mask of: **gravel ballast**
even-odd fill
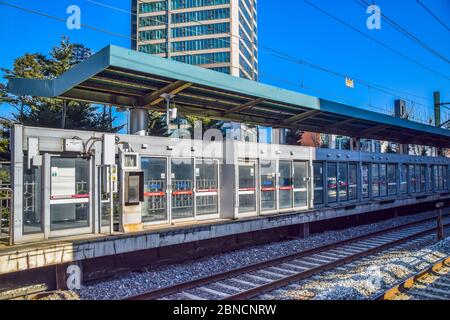
[[[375,255],[358,260],[352,263],[330,271],[319,274],[309,279],[304,280],[270,293],[272,299],[289,300],[305,300],[309,299],[322,300],[361,300],[374,298],[399,282],[413,275],[450,254],[450,237],[436,244],[436,235],[429,235],[411,243],[398,246]]]
[[[102,300],[119,299],[143,293],[147,291],[188,281],[233,269],[269,259],[291,254],[311,248],[365,234],[379,230],[419,220],[431,216],[431,212],[416,215],[396,218],[371,224],[338,231],[331,231],[313,235],[304,239],[298,239],[256,246],[182,263],[152,268],[138,272],[127,272],[105,281],[94,283],[84,286],[79,290],[59,292],[46,298],[48,299],[62,299],[67,296],[73,299],[98,299]],[[338,295],[332,293],[323,297],[333,296],[343,298],[354,295],[349,293]],[[309,293],[311,299],[318,295]],[[286,299],[286,296],[278,298]]]

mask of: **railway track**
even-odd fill
[[[408,242],[437,231],[437,227],[429,225],[437,219],[433,217],[351,238],[341,241],[313,248],[297,253],[261,262],[187,282],[151,291],[138,295],[126,298],[126,300],[210,300],[214,299],[221,300],[238,300],[249,299],[260,296],[267,292],[286,286],[292,283],[361,258],[381,251],[400,244]],[[449,227],[450,223],[445,223],[444,227]]]
[[[409,278],[403,281],[376,297],[379,300],[450,300],[450,256],[437,262]]]

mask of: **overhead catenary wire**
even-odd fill
[[[51,15],[44,12],[27,8],[9,3],[8,2],[0,1],[0,4],[19,10],[33,14],[48,18],[57,21],[61,22],[66,23],[66,18],[62,18],[57,16]],[[135,41],[138,39],[137,38],[130,36],[114,32],[112,32],[108,30],[95,27],[90,25],[84,24],[80,24],[81,27],[89,29],[98,32],[104,33],[113,36]],[[191,55],[181,52],[180,52],[180,55]],[[218,62],[212,61],[216,64]]]
[[[30,13],[42,16],[51,19],[62,22],[66,23],[66,19],[52,15],[36,10],[30,9],[20,6],[9,3],[8,2],[0,1],[0,4],[13,8]],[[123,34],[112,32],[111,31],[99,28],[84,24],[80,24],[81,27],[89,29],[95,31],[104,33],[110,35],[114,36],[128,39],[132,39],[131,37]]]
[[[399,32],[432,54],[436,56],[448,64],[450,64],[450,60],[442,54],[428,45],[419,38],[390,18],[385,14],[381,12],[381,15],[384,19],[386,23]],[[356,3],[360,5],[365,8],[369,6],[368,2],[364,0],[352,0]]]
[[[260,43],[256,43],[252,41],[233,34],[230,32],[219,32],[221,33],[228,34],[232,37],[235,37],[243,41],[259,47],[269,52],[276,57],[294,63],[310,67],[345,79],[349,76],[329,69],[319,65],[311,63],[293,56],[279,50],[271,48]],[[413,100],[405,98],[403,95],[407,95],[427,101],[429,99],[414,94],[393,89],[377,84],[372,83],[358,78],[350,77],[355,81],[363,85],[388,95],[408,101],[412,104],[414,104],[429,110],[430,107]],[[200,25],[206,26],[210,26],[210,24],[199,21],[195,19],[188,19],[189,22],[194,22]],[[118,8],[115,8],[123,12],[124,11],[135,16],[139,16],[135,13]],[[103,5],[101,2],[93,0],[85,0],[98,5]],[[173,14],[177,12],[171,10],[163,10],[165,12]],[[137,0],[137,3],[144,4],[148,3],[141,0]],[[221,31],[216,29],[213,25],[212,30]],[[162,24],[169,25],[166,23],[162,22]],[[147,15],[145,18],[149,18]],[[105,5],[110,7],[110,5]]]
[[[276,52],[277,54],[273,55],[283,59],[285,58],[277,55],[278,53],[285,56],[289,61],[314,68],[319,68],[324,71],[339,77],[346,78],[347,76],[307,62],[288,55],[280,51],[260,45],[271,52]],[[388,91],[393,89],[374,84],[361,80],[356,80],[369,88],[371,88],[391,96],[409,101],[412,104],[420,106],[426,109],[430,108],[413,100],[407,99],[395,92],[393,93]],[[85,0],[88,2],[101,6],[132,15],[137,17],[137,14],[124,9],[115,7],[95,0]],[[146,16],[142,18],[153,20],[162,25],[170,26],[167,22],[161,21],[156,19],[151,16]],[[239,38],[256,46],[256,43],[242,38],[239,36],[234,35],[230,32],[223,32],[219,30],[222,33]],[[206,24],[194,19],[189,19],[188,22],[194,22],[199,25],[210,26],[210,24]],[[377,108],[382,112],[386,112],[386,108],[377,107],[372,104],[369,105],[361,104],[365,106]],[[315,90],[309,87],[308,90],[318,93],[322,93],[324,91]],[[208,57],[206,59],[213,63],[219,63]],[[164,12],[175,13],[170,10],[164,10]],[[189,27],[176,27],[185,30]],[[241,69],[236,66],[230,66],[239,70]],[[144,4],[148,2],[137,1],[139,3]],[[212,29],[217,31],[216,27],[212,27]],[[424,100],[427,98],[418,97]],[[202,35],[204,34],[198,33],[196,35]],[[224,40],[226,41],[230,43],[230,40]],[[302,89],[306,89],[305,87],[301,87]],[[168,51],[171,48],[167,48]],[[405,94],[412,95],[407,93]]]
[[[314,4],[307,0],[302,1],[307,4],[316,10],[338,22],[342,24],[348,28],[354,31],[376,43],[381,46],[396,54],[428,71],[437,75],[445,79],[450,81],[450,77],[447,76],[433,69],[410,57],[396,49],[388,45],[365,33],[333,14],[329,12]]]
[[[29,9],[15,5],[2,1],[0,3],[20,10],[35,14],[49,18],[55,20],[62,22],[66,22],[66,19],[54,16],[35,10]],[[128,39],[132,40],[136,40],[136,38],[112,32],[102,29],[83,24],[84,27],[95,31],[100,32],[106,33],[113,36],[117,36]],[[118,8],[107,5],[112,8],[118,9],[124,12],[128,11]],[[305,65],[310,65],[305,61],[301,61],[300,64]],[[336,75],[343,76],[330,70],[328,72]],[[286,55],[285,53],[271,49],[271,50],[281,54]],[[99,1],[86,0],[91,2],[99,4]],[[308,90],[320,92],[311,88]],[[378,90],[377,85],[372,86]],[[414,103],[416,102],[411,100],[405,99]],[[379,110],[385,111],[384,107]],[[385,92],[387,94],[394,95],[388,92]],[[211,60],[213,63],[218,63],[212,60]],[[298,63],[300,61],[295,61]],[[427,106],[421,105],[425,107]],[[362,82],[361,80],[358,81]],[[297,59],[298,58],[292,58]]]
[[[33,10],[10,4],[0,0],[0,3],[4,4],[11,7],[22,10],[56,20],[63,22],[65,22],[65,19],[47,14],[36,10]],[[83,24],[82,26],[92,30],[102,32],[111,35],[129,39],[132,40],[137,40],[136,38],[112,32],[102,29]],[[98,2],[99,1],[86,0],[89,2],[95,3],[95,4],[109,7],[109,8],[121,11],[125,13],[132,13],[126,10],[121,9],[113,6]],[[307,65],[313,67],[320,68],[324,71],[334,74],[338,76],[344,76],[344,75],[336,73],[332,71],[324,69],[319,66],[315,66],[305,61],[297,61],[304,65]],[[210,62],[219,63],[215,61],[209,58]],[[375,87],[379,85],[369,84]],[[278,53],[285,54],[278,51],[274,51]],[[179,55],[184,55],[181,51]],[[362,80],[356,80],[362,83]],[[386,92],[384,93],[391,94]],[[389,90],[391,89],[385,88]],[[236,66],[233,67],[237,68]]]
[[[337,72],[333,71],[327,68],[304,60],[281,51],[247,39],[241,37],[230,32],[225,32],[233,37],[237,38],[243,41],[251,44],[257,46],[262,49],[276,54],[278,58],[295,63],[303,65],[320,70],[321,71],[329,73],[339,77],[345,78],[350,76]],[[376,89],[379,87],[394,92],[402,92],[400,90],[393,89],[377,84],[366,81],[354,77],[350,77],[354,80],[364,85],[368,85]],[[425,100],[428,100],[428,98],[418,96],[412,93],[406,92],[401,93]],[[195,22],[201,25],[210,25],[194,19],[189,19],[190,22]],[[86,1],[98,4],[101,3],[98,1],[90,0],[86,0]],[[127,12],[133,15],[137,16],[137,14],[131,12]],[[175,13],[170,10],[165,10],[169,13]],[[147,3],[140,0],[138,0],[139,3]],[[162,23],[167,25],[167,23]]]
[[[339,77],[345,78],[349,76],[329,69],[316,64],[311,63],[278,50],[250,40],[245,39],[237,35],[235,35],[230,32],[219,32],[224,34],[228,34],[233,37],[239,38],[243,41],[259,47],[264,50],[271,52],[273,56],[288,61],[313,68],[333,75]],[[412,93],[402,91],[366,81],[354,77],[350,77],[355,81],[365,86],[369,86],[376,90],[383,92],[392,96],[412,102],[416,102],[412,100],[404,98],[402,95],[406,95],[424,100],[425,101],[429,99]],[[138,14],[97,1],[91,0],[85,0],[88,2],[98,5],[136,16]],[[211,25],[194,19],[189,19],[189,22],[195,22],[200,25],[209,26]],[[168,25],[168,23],[159,21],[162,25]],[[165,12],[174,13],[172,10],[164,10]],[[147,16],[144,18],[155,20],[148,16]],[[138,1],[139,3],[144,4],[147,2]],[[421,105],[427,108],[427,106]]]
[[[448,31],[450,31],[450,27],[448,26],[435,14],[426,6],[419,0],[416,0],[417,3],[422,7],[436,20]]]

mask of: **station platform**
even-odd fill
[[[327,230],[339,229],[372,222],[396,216],[429,211],[433,211],[436,201],[449,201],[450,195],[446,194],[423,196],[416,198],[395,198],[391,200],[373,201],[362,204],[318,208],[313,210],[247,218],[236,220],[220,219],[168,225],[153,226],[142,231],[133,233],[108,235],[83,235],[48,240],[37,243],[11,246],[0,245],[0,291],[17,287],[45,283],[51,288],[65,288],[66,268],[73,263],[81,268],[84,282],[96,280],[113,275],[118,272],[136,270],[146,267],[178,262],[237,249],[245,246],[283,240],[295,237],[304,237],[310,234]]]

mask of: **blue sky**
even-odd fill
[[[362,108],[385,113],[392,112],[394,99],[401,97],[408,100],[408,105],[414,109],[417,118],[426,119],[433,115],[433,91],[441,91],[443,101],[450,102],[450,81],[418,66],[359,34],[311,7],[302,0],[259,0],[258,17],[259,44],[269,47],[323,67],[327,69],[394,90],[388,94],[357,82],[354,89],[347,88],[343,78],[277,57],[271,52],[261,47],[259,57],[260,81],[282,87],[345,103]],[[79,30],[67,30],[65,23],[14,9],[0,4],[0,32],[2,43],[0,50],[0,67],[10,68],[15,58],[27,52],[47,53],[58,43],[62,35],[68,35],[72,41],[82,43],[96,51],[110,44],[130,47],[130,31],[129,0],[95,0],[122,9],[121,11],[99,6],[87,0],[4,0],[9,3],[63,18],[67,17],[66,10],[70,4],[80,5],[83,24],[121,34],[126,37],[119,37],[83,28]],[[310,0],[311,2],[362,31],[424,65],[450,78],[450,65],[416,44],[383,21],[381,30],[370,30],[366,28],[367,11],[354,0]],[[374,2],[381,7],[382,13],[406,29],[432,48],[450,59],[450,33],[413,0],[380,0]],[[450,0],[420,0],[450,26]],[[7,106],[3,105],[0,110],[0,116],[8,116],[13,111]],[[443,109],[444,120],[449,117],[448,109]],[[126,121],[122,113],[118,121]]]

